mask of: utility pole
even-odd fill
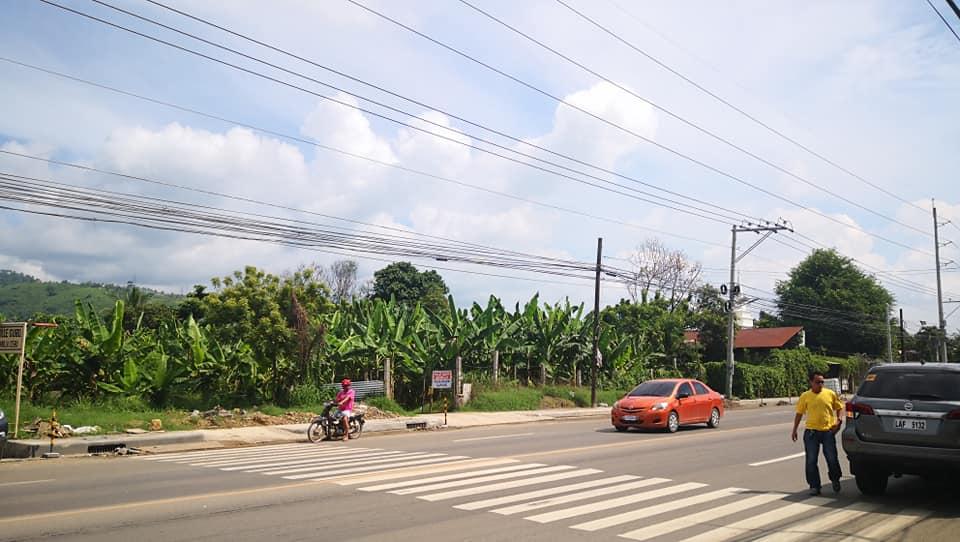
[[[943,308],[941,277],[940,249],[941,245],[939,241],[939,228],[940,224],[937,217],[937,210],[935,204],[935,200],[931,200],[932,204],[934,231],[937,290],[937,294],[939,323],[938,327],[940,331],[938,338],[938,353],[939,361],[944,362],[948,362],[946,332],[946,322],[944,317]]]
[[[906,349],[905,338],[905,333],[903,315],[903,310],[902,307],[899,311],[900,342],[900,359],[901,363],[905,362]]]
[[[729,283],[727,287],[728,300],[727,304],[728,318],[727,341],[727,360],[726,397],[730,399],[733,395],[732,391],[735,366],[734,355],[736,305],[736,298],[740,291],[739,286],[735,283],[736,269],[736,262],[742,259],[771,235],[782,230],[794,231],[784,223],[760,225],[749,223],[745,225],[734,225],[731,229],[732,235]],[[738,256],[736,252],[737,234],[741,232],[751,232],[758,233],[765,232],[763,236]]]
[[[600,361],[599,339],[600,329],[600,317],[599,313],[600,303],[600,286],[602,255],[602,238],[598,238],[597,249],[597,255],[595,283],[593,351],[593,360],[591,368],[591,406],[595,408],[597,404],[596,397],[596,392],[597,372]]]
[[[890,314],[892,311],[892,307],[888,305],[885,317],[886,322],[887,336],[887,357],[888,363],[893,363],[892,342],[892,332],[890,324]]]

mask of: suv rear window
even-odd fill
[[[920,371],[879,371],[867,376],[873,380],[864,381],[857,394],[864,397],[900,399],[907,400],[911,399],[928,400],[960,401],[960,374],[954,372]]]

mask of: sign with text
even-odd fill
[[[26,334],[26,323],[2,323],[0,326],[0,353],[5,354],[21,354]]]
[[[452,370],[437,370],[432,372],[432,387],[436,389],[452,389]]]

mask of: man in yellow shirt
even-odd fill
[[[819,372],[812,372],[810,379],[811,389],[801,394],[796,407],[796,413],[791,437],[795,443],[798,438],[798,426],[805,413],[806,421],[803,438],[806,460],[806,479],[810,489],[810,495],[819,495],[821,490],[821,481],[818,462],[821,445],[828,468],[828,475],[835,493],[839,493],[840,489],[841,468],[839,463],[835,436],[841,425],[843,404],[833,391],[824,387],[824,375]]]

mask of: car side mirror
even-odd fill
[[[677,395],[677,399],[684,399],[690,397],[690,394],[688,393],[682,392]]]

